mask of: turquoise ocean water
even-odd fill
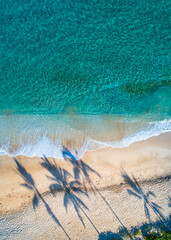
[[[171,7],[168,0],[80,0],[62,0],[41,0],[6,1],[0,0],[0,86],[0,153],[12,155],[40,156],[44,154],[48,156],[61,157],[61,148],[64,144],[72,151],[77,150],[79,157],[87,150],[91,151],[103,146],[124,147],[134,142],[171,130],[171,106],[170,99],[171,93],[170,68],[171,58],[169,50],[170,38],[170,19]]]

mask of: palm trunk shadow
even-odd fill
[[[130,238],[132,239],[132,237],[128,230],[127,229],[119,218],[110,205],[106,200],[101,193],[96,187],[92,181],[91,180],[92,185],[96,191],[97,193],[98,191],[98,193],[103,200],[111,211],[115,217],[119,222],[123,228],[123,230],[124,228]]]
[[[71,204],[73,205],[78,217],[85,228],[85,225],[82,217],[80,213],[80,209],[82,212],[91,224],[97,233],[99,234],[99,232],[91,220],[88,216],[84,209],[89,210],[85,204],[75,193],[79,193],[85,195],[87,198],[88,196],[87,192],[83,186],[83,191],[81,188],[83,185],[82,184],[78,179],[74,179],[74,181],[70,181],[69,177],[73,177],[72,176],[68,171],[57,166],[57,165],[54,160],[53,162],[49,160],[45,155],[42,159],[43,162],[40,164],[52,175],[50,176],[46,176],[53,181],[55,182],[49,186],[50,191],[54,194],[60,189],[62,189],[64,193],[64,201],[63,199],[65,209],[67,210],[68,205]]]
[[[70,161],[70,162],[73,166],[74,173],[76,173],[78,174],[74,176],[78,179],[82,178],[81,177],[82,174],[84,178],[89,184],[94,193],[97,192],[103,200],[115,217],[119,222],[121,225],[125,230],[130,238],[132,239],[132,237],[128,230],[127,229],[117,215],[113,210],[109,203],[106,200],[101,193],[96,187],[90,178],[89,173],[90,172],[94,173],[95,174],[99,177],[101,177],[99,173],[93,169],[87,164],[82,161],[84,160],[79,159],[78,161],[77,158],[73,156],[73,155],[64,145],[63,148],[62,152],[63,156],[66,161]]]
[[[157,217],[163,224],[165,223],[165,219],[162,213],[161,212],[161,207],[150,200],[150,196],[155,197],[156,199],[156,195],[151,191],[149,191],[146,193],[145,194],[140,185],[132,173],[132,180],[124,169],[122,169],[122,177],[123,177],[126,184],[129,184],[127,185],[133,189],[127,189],[128,194],[138,198],[142,200],[144,203],[144,208],[145,214],[150,223],[152,222],[151,219],[149,209],[151,208],[154,213]]]
[[[27,172],[27,171],[24,167],[18,160],[14,158],[14,160],[17,166],[16,169],[17,174],[24,180],[24,183],[22,184],[21,185],[34,192],[34,196],[32,201],[33,205],[33,208],[35,211],[37,206],[38,208],[39,200],[40,199],[41,199],[48,213],[56,224],[61,227],[61,228],[64,232],[68,239],[71,240],[69,236],[62,225],[57,218],[47,203],[44,199],[43,197],[37,188],[35,184],[34,180],[31,175],[31,174]]]

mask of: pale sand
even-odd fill
[[[149,220],[144,209],[143,193],[138,196],[129,194],[128,189],[135,193],[135,189],[131,188],[131,185],[125,183],[126,178],[122,177],[124,169],[133,180],[131,173],[132,173],[143,190],[144,195],[149,191],[154,195],[150,195],[149,200],[160,206],[160,211],[166,219],[170,215],[169,200],[171,185],[170,177],[171,173],[171,133],[167,133],[150,139],[132,144],[130,147],[122,149],[105,148],[94,152],[86,152],[82,159],[84,163],[91,167],[95,171],[91,171],[84,167],[84,172],[80,172],[80,183],[84,180],[91,180],[86,183],[87,190],[86,194],[72,190],[70,194],[66,194],[62,191],[57,191],[56,195],[48,194],[50,185],[56,182],[46,176],[52,176],[50,172],[40,165],[42,162],[42,158],[30,158],[19,156],[16,159],[24,166],[26,170],[33,178],[37,189],[42,196],[40,199],[38,208],[34,211],[32,205],[33,191],[28,189],[21,185],[25,181],[16,173],[16,164],[13,158],[6,156],[0,156],[0,212],[1,216],[0,227],[0,239],[68,239],[64,231],[57,223],[58,220],[71,239],[100,239],[99,234],[105,231],[118,232],[118,228],[125,226],[128,230],[132,226],[140,225]],[[57,166],[65,169],[73,175],[73,164],[69,161],[55,159]],[[152,221],[159,220],[160,216],[149,206],[149,214]],[[69,182],[75,180],[71,176]],[[85,227],[80,221],[81,217]],[[65,207],[68,203],[67,212]],[[84,193],[86,190],[82,188]]]

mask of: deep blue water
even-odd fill
[[[170,27],[169,16],[171,8],[168,0],[151,0],[147,1],[141,0],[93,0],[41,1],[37,0],[9,1],[0,0],[0,99],[0,109],[1,139],[0,148],[9,151],[9,145],[23,144],[21,136],[31,134],[31,128],[36,136],[39,128],[51,135],[66,129],[66,125],[71,129],[76,129],[85,133],[91,138],[93,129],[98,129],[107,135],[110,128],[116,129],[116,124],[109,124],[101,118],[112,118],[116,123],[116,119],[121,118],[122,128],[126,128],[125,121],[141,119],[137,126],[142,129],[148,121],[155,121],[170,120],[171,110],[170,98],[171,94],[170,69],[171,58],[169,52]],[[59,134],[53,142],[59,141]],[[72,115],[74,119],[65,120]],[[24,140],[27,144],[31,141],[28,136],[29,140]],[[99,141],[103,138],[95,135]],[[37,139],[42,139],[42,132]],[[112,136],[105,140],[113,140]],[[170,127],[166,124],[167,131]]]

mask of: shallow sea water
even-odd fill
[[[171,130],[170,118],[171,114],[171,105],[169,100],[171,95],[169,41],[170,29],[169,18],[170,6],[167,0],[136,1],[116,0],[100,1],[94,0],[68,1],[37,1],[33,0],[15,1],[0,1],[1,6],[0,15],[0,84],[0,154],[41,156],[45,154],[51,156],[60,157],[61,146],[65,145],[71,149],[76,149],[81,156],[85,150],[93,150],[105,145],[124,147],[139,139],[143,139]]]

